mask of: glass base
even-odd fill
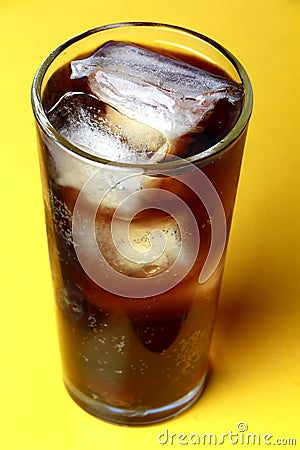
[[[197,386],[185,396],[170,404],[157,408],[144,410],[140,409],[139,410],[114,407],[95,400],[78,390],[72,383],[64,379],[65,386],[72,399],[83,409],[92,415],[103,420],[124,425],[144,425],[151,424],[163,421],[173,417],[184,411],[193,405],[198,399],[204,390],[206,381],[206,373],[202,378]]]

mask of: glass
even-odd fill
[[[149,424],[169,418],[188,408],[198,399],[204,388],[207,373],[209,350],[216,310],[247,127],[252,108],[252,90],[247,74],[237,59],[221,46],[204,36],[179,27],[152,23],[124,23],[100,27],[81,34],[62,44],[47,57],[38,70],[32,86],[32,104],[36,120],[49,250],[56,303],[57,321],[65,387],[71,396],[83,409],[102,419],[122,424]],[[133,42],[162,53],[171,52],[185,60],[202,62],[243,85],[245,94],[240,114],[235,124],[223,137],[201,152],[184,157],[172,156],[159,163],[118,162],[96,156],[66,140],[50,123],[47,112],[68,89],[69,62],[89,54],[110,40]],[[153,152],[171,144],[159,132],[151,141]],[[80,79],[76,86],[78,91],[83,90]]]

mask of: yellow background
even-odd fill
[[[0,147],[1,171],[1,238],[0,377],[0,448],[4,450],[157,449],[200,448],[204,446],[183,445],[177,442],[160,445],[156,436],[167,428],[170,433],[225,433],[230,430],[237,431],[238,422],[247,422],[248,432],[269,433],[280,438],[296,438],[300,449],[299,421],[300,413],[300,298],[299,181],[300,176],[299,115],[299,44],[298,31],[300,4],[298,0],[205,1],[197,0],[104,1],[80,0],[0,0],[1,85],[1,143]],[[76,406],[68,396],[62,384],[45,235],[42,199],[33,119],[29,98],[31,81],[38,66],[47,54],[60,43],[75,34],[98,25],[127,20],[142,20],[166,22],[188,27],[207,35],[222,43],[241,60],[251,77],[255,94],[255,107],[249,130],[234,218],[218,316],[211,353],[212,371],[209,383],[199,402],[186,413],[168,422],[147,427],[131,428],[112,425],[93,418]],[[243,448],[247,446],[226,444],[223,448]]]

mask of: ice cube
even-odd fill
[[[48,113],[49,120],[57,131],[73,144],[89,153],[105,159],[137,163],[155,163],[164,158],[168,149],[168,139],[158,131],[124,116],[92,95],[78,92],[69,92],[61,97]],[[152,187],[157,183],[157,179],[146,176],[142,168],[120,167],[86,161],[78,155],[62,151],[58,146],[49,140],[47,145],[52,157],[52,175],[60,186],[66,186],[80,190],[84,188],[85,198],[92,204],[100,204],[104,207],[113,211],[124,198],[134,192],[142,190],[147,183],[147,187]],[[129,206],[122,214],[126,217],[131,214]],[[133,201],[132,207],[136,206]]]
[[[101,47],[91,56],[85,59],[72,61],[71,66],[73,79],[87,76],[90,89],[97,97],[127,116],[157,129],[164,133],[172,140],[194,131],[203,131],[210,116],[220,100],[225,99],[232,104],[240,102],[243,96],[243,89],[241,85],[226,78],[209,73],[174,58],[164,56],[135,45],[117,41],[110,41]]]
[[[117,161],[148,163],[154,163],[164,158],[167,152],[168,146],[166,137],[156,130],[129,118],[121,114],[113,108],[103,103],[96,97],[92,95],[78,92],[69,92],[62,96],[58,102],[51,109],[48,113],[49,120],[57,131],[64,137],[72,143],[87,152],[106,159]]]

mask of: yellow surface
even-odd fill
[[[278,438],[295,438],[300,449],[299,419],[300,415],[300,307],[299,175],[300,171],[299,130],[299,46],[298,31],[300,4],[297,0],[206,1],[187,0],[183,2],[154,0],[149,1],[119,0],[112,2],[65,0],[46,2],[34,0],[0,0],[1,78],[1,232],[1,307],[0,312],[1,372],[0,448],[4,450],[139,449],[152,450],[208,447],[190,442],[177,434],[227,433],[231,430],[241,436],[244,432],[237,432],[237,424],[244,421],[248,426],[248,433],[271,434],[271,445]],[[153,426],[133,428],[115,426],[93,418],[76,406],[66,393],[62,384],[45,235],[43,211],[34,127],[29,98],[31,80],[40,62],[58,44],[75,34],[98,25],[125,20],[143,20],[168,22],[194,29],[219,41],[233,52],[243,63],[251,76],[255,94],[255,105],[245,153],[218,316],[211,353],[212,371],[208,387],[199,402],[186,413],[173,420]],[[166,430],[177,435],[165,444],[159,444],[157,437]],[[254,445],[228,444],[219,445],[224,448],[263,448],[266,444]]]

